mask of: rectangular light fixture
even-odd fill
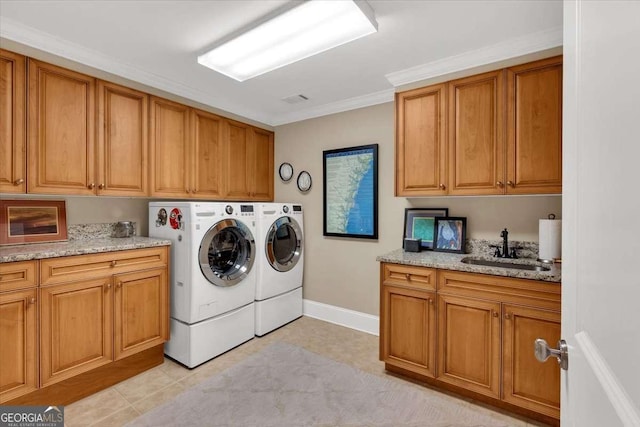
[[[365,1],[343,0],[307,0],[292,8],[290,6],[283,12],[269,19],[259,21],[217,44],[213,49],[198,57],[198,63],[239,81],[244,81],[357,39],[377,31],[377,23],[372,9]]]

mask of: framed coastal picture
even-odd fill
[[[465,253],[466,225],[466,217],[445,217],[443,218],[436,218],[435,223],[434,250],[436,251],[456,253]]]
[[[448,208],[405,208],[403,246],[404,249],[404,239],[421,239],[421,249],[433,249],[434,236],[435,232],[435,219],[438,217],[444,217],[448,216]]]
[[[29,243],[66,241],[67,237],[66,210],[65,201],[47,200],[0,200],[0,245],[24,244]]]
[[[323,151],[323,235],[328,236],[373,239],[378,239],[378,144],[367,145]]]

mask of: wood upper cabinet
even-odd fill
[[[114,276],[115,288],[115,300],[114,347],[115,361],[141,351],[161,344],[169,339],[169,304],[167,281],[167,268],[158,268],[151,270],[123,274]]]
[[[191,198],[221,198],[224,192],[225,162],[223,161],[226,155],[226,147],[223,137],[223,119],[213,114],[192,108],[191,115],[191,143],[192,149],[191,162],[193,166],[190,178]]]
[[[396,150],[395,154],[396,168],[396,196],[447,195],[446,105],[446,84],[440,84],[396,94]]]
[[[36,288],[4,293],[0,293],[0,404],[36,390],[38,385],[37,374],[37,354],[36,315],[37,311],[36,298]]]
[[[148,95],[119,85],[102,81],[97,81],[97,99],[98,111],[97,122],[98,140],[96,158],[97,174],[96,179],[98,195],[126,196],[148,196]]]
[[[506,189],[508,194],[551,193],[561,193],[562,177],[562,57],[560,56],[507,69],[508,83],[508,114],[507,127],[508,149],[508,184]]]
[[[29,193],[38,193],[88,195],[95,194],[95,177],[94,158],[95,78],[35,60],[29,58],[28,65],[29,91],[28,100],[29,109],[28,118],[28,175],[27,188]]]
[[[112,362],[113,358],[113,293],[110,278],[106,277],[40,288],[40,386],[44,387]]]
[[[438,295],[439,306],[438,321],[438,379],[476,392],[498,398],[500,397],[500,303],[472,298],[449,295]]]
[[[155,97],[150,97],[149,135],[150,141],[150,174],[151,196],[186,198],[190,196],[189,179],[190,170],[189,134],[190,110],[187,106],[170,101]]]
[[[560,338],[561,331],[560,312],[510,304],[503,304],[503,400],[556,418],[560,417],[560,370],[554,357],[541,364],[534,356],[534,343],[537,338],[544,338],[551,346],[555,346]]]
[[[26,115],[25,111],[26,99],[26,57],[0,49],[0,107],[0,158],[0,193],[26,193]]]
[[[225,139],[227,143],[227,152],[225,166],[227,173],[227,181],[225,198],[240,200],[247,200],[266,201],[273,200],[273,172],[274,160],[273,133],[238,122],[228,120],[225,127]]]
[[[496,71],[449,82],[449,119],[449,194],[453,195],[482,194],[502,194],[504,190],[505,153],[504,138],[504,71]]]

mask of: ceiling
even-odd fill
[[[392,100],[395,87],[460,70],[562,45],[562,0],[435,1],[369,0],[378,21],[379,32],[244,82],[239,82],[199,65],[195,59],[217,40],[287,3],[283,0],[236,1],[56,1],[0,1],[0,41],[16,43],[43,51],[250,119],[273,126]],[[293,104],[285,103],[282,98],[299,94],[309,97],[309,101]]]

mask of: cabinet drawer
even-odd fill
[[[88,255],[73,256],[41,260],[40,277],[41,286],[51,285],[92,278],[110,276],[116,274],[165,266],[167,262],[168,247],[129,250]]]
[[[382,271],[383,285],[394,285],[406,287],[414,289],[429,290],[436,290],[436,270],[423,267],[418,267],[394,264],[383,263],[381,265]]]
[[[27,288],[36,286],[37,268],[37,261],[23,261],[19,262],[13,262],[0,264],[0,292],[10,291],[14,290]]]

